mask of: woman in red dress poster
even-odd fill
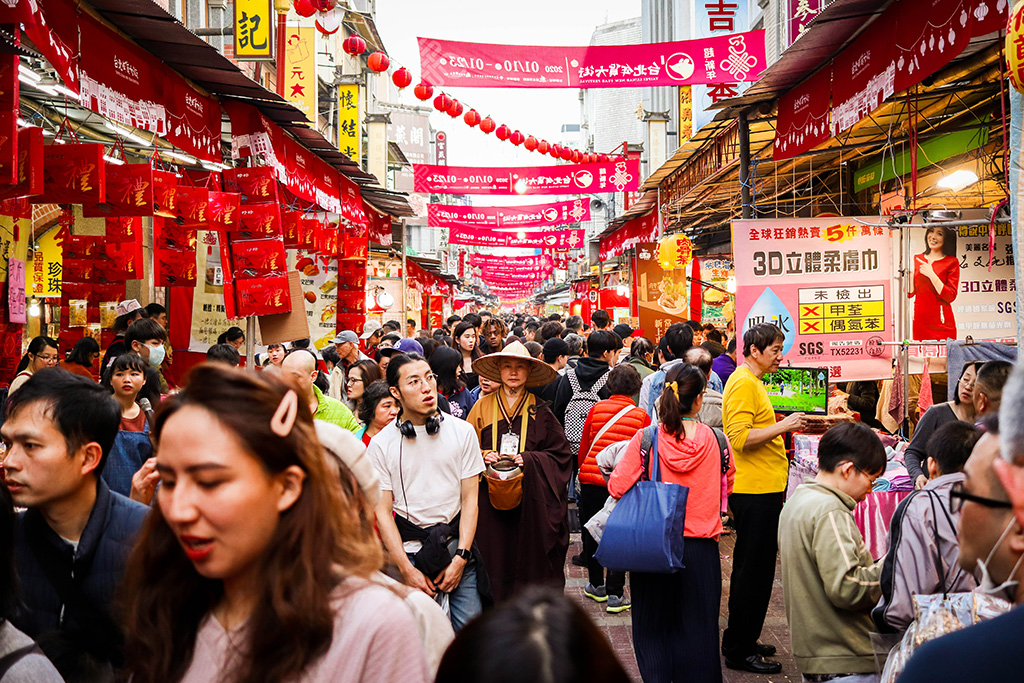
[[[925,232],[925,252],[914,256],[914,274],[908,290],[908,297],[915,298],[913,321],[913,339],[918,341],[956,339],[957,333],[951,303],[957,298],[960,275],[960,266],[956,253],[956,233],[954,229],[941,226],[931,226]]]

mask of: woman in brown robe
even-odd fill
[[[468,422],[476,429],[486,464],[495,464],[500,455],[509,455],[522,472],[522,501],[511,509],[498,509],[491,503],[486,476],[481,479],[476,540],[487,568],[495,602],[500,602],[527,585],[542,584],[565,588],[564,564],[569,543],[567,511],[567,490],[571,469],[571,450],[562,427],[546,403],[538,401],[526,388],[547,384],[555,378],[554,369],[532,358],[521,343],[513,341],[500,352],[477,359],[473,364],[473,371],[502,385],[498,391],[480,398],[468,415]]]

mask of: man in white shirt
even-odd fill
[[[376,509],[378,527],[386,548],[400,570],[406,583],[441,601],[446,593],[453,628],[457,631],[482,610],[478,579],[479,560],[472,549],[478,514],[478,477],[486,469],[473,426],[461,420],[444,417],[438,410],[436,378],[421,354],[413,353],[394,355],[387,369],[387,381],[391,392],[403,409],[395,424],[385,428],[371,439],[367,452],[381,479],[382,498]]]

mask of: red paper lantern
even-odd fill
[[[554,158],[560,158],[561,154],[561,146],[556,143],[551,145],[549,151],[550,156]]]
[[[529,151],[534,151],[538,149],[538,141],[534,136],[530,135],[526,139],[524,143],[524,147]]]
[[[573,150],[567,147],[562,147],[559,155],[562,160],[571,161],[573,156]]]
[[[583,154],[578,150],[573,150],[572,154],[571,159],[573,163],[581,163]]]
[[[473,127],[481,123],[481,118],[478,112],[477,113],[475,109],[471,109],[465,113],[464,118],[464,122],[471,127]]]
[[[462,115],[464,108],[462,104],[456,99],[452,99],[451,103],[447,109],[446,108],[446,113],[453,118],[457,118],[457,117]]]
[[[434,99],[433,104],[434,108],[439,111],[446,112],[452,105],[453,99],[442,92]]]
[[[506,124],[501,124],[496,130],[496,137],[500,140],[505,141],[509,139],[511,134],[511,130]]]
[[[509,135],[509,140],[513,145],[518,146],[522,144],[526,138],[520,131],[516,130]]]
[[[367,47],[364,39],[357,35],[352,35],[345,39],[342,44],[343,50],[346,53],[353,56],[357,56],[361,55],[365,52]],[[300,2],[304,0],[296,0]]]
[[[315,9],[319,12],[328,12],[335,8],[336,0],[309,0]]]
[[[317,8],[311,0],[294,0],[293,5],[293,9],[302,17],[308,18],[317,12]]]
[[[370,55],[367,60],[368,67],[373,71],[378,73],[386,71],[390,65],[390,60],[384,52],[380,51],[376,51]]]
[[[394,72],[392,76],[392,80],[395,86],[401,89],[408,87],[412,82],[412,74],[407,68],[403,67]]]
[[[433,86],[422,82],[414,88],[414,94],[417,99],[424,101],[429,100],[433,95]]]
[[[609,155],[605,154],[600,154],[598,158],[599,162],[602,163],[607,163],[611,160],[610,159]]]
[[[551,145],[547,141],[542,139],[537,145],[537,151],[541,154],[546,154],[549,152]]]
[[[479,125],[481,130],[486,134],[490,134],[496,130],[496,125],[493,119],[488,116],[481,121]]]

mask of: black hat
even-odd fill
[[[546,341],[543,347],[543,358],[545,362],[550,363],[554,362],[559,356],[568,355],[569,351],[568,344],[561,337],[554,337]]]

